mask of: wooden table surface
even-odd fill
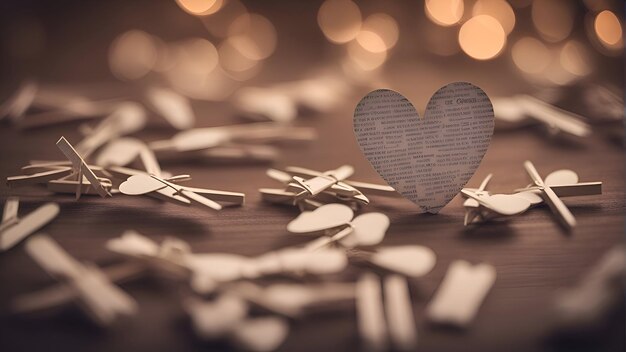
[[[624,309],[617,310],[614,318],[588,339],[555,338],[553,306],[557,290],[574,285],[607,250],[623,241],[625,201],[623,149],[595,134],[580,143],[565,143],[549,139],[531,129],[496,133],[484,159],[468,186],[477,186],[488,173],[494,173],[489,190],[505,193],[529,183],[522,161],[532,160],[542,175],[561,168],[576,169],[582,181],[603,181],[603,195],[565,199],[579,224],[569,235],[561,228],[548,208],[542,205],[512,219],[464,228],[462,200],[459,195],[437,215],[416,214],[417,207],[405,200],[375,197],[365,211],[380,211],[390,216],[391,224],[383,245],[418,244],[432,248],[438,257],[434,270],[421,279],[410,281],[421,351],[545,351],[562,350],[615,351],[624,349]],[[72,195],[47,196],[0,187],[0,200],[16,192],[22,195],[21,214],[49,200],[61,205],[61,215],[44,229],[77,259],[106,265],[123,260],[105,249],[103,243],[130,228],[157,240],[172,235],[189,242],[194,252],[227,252],[252,256],[310,240],[287,234],[286,224],[298,214],[298,209],[262,203],[257,188],[280,186],[263,174],[269,165],[214,165],[183,163],[161,165],[170,172],[192,174],[194,186],[245,192],[246,205],[214,212],[194,207],[182,207],[144,197],[115,196],[105,199],[88,195],[75,202]],[[3,314],[0,319],[0,351],[36,350],[91,351],[131,350],[213,350],[229,348],[225,343],[200,343],[180,305],[181,290],[177,286],[144,278],[122,286],[139,302],[139,314],[103,331],[92,326],[78,309],[72,308],[41,317],[14,317]],[[482,87],[491,97],[529,90],[507,63],[489,66],[456,60],[451,68],[440,62],[419,63],[399,59],[389,62],[384,76],[388,87],[399,90],[419,106],[424,106],[431,93],[447,82],[466,79]],[[320,139],[312,144],[284,149],[275,167],[294,165],[324,170],[348,163],[356,168],[355,180],[382,182],[358,149],[351,127],[353,108],[366,90],[357,89],[336,109],[326,115],[303,118],[296,124],[318,128]],[[473,323],[463,331],[430,326],[423,317],[424,309],[442,280],[449,264],[457,259],[494,264],[498,277]],[[354,310],[333,314],[322,314],[291,323],[291,332],[281,351],[321,351],[356,350],[359,346]],[[63,157],[53,144],[62,134],[72,142],[80,141],[76,123],[31,131],[19,131],[6,125],[0,126],[0,178],[19,173],[19,168],[31,159],[59,159]],[[0,255],[0,303],[3,309],[14,296],[51,284],[52,280],[26,255],[21,245]],[[315,60],[306,57],[294,64],[294,56],[279,48],[275,58],[255,83],[297,77],[301,69]],[[194,102],[201,127],[237,122],[228,104]],[[136,135],[147,141],[169,136],[172,132],[162,128],[151,128]],[[352,268],[340,279],[353,281],[359,272]],[[75,77],[68,68],[64,73],[55,72],[51,77]],[[616,60],[610,60],[615,72],[622,72]]]

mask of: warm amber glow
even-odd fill
[[[255,60],[248,57],[240,52],[235,42],[230,38],[221,43],[219,47],[219,52],[220,66],[228,72],[239,72],[246,71],[252,68],[258,64],[258,60]]]
[[[235,19],[229,27],[228,32],[232,44],[236,46],[238,51],[247,57],[253,60],[261,60],[270,56],[274,51],[276,47],[277,39],[276,31],[272,23],[266,18],[257,14],[248,14],[246,13]]]
[[[219,61],[218,53],[216,48],[212,43],[205,39],[201,38],[193,38],[183,41],[176,51],[175,58],[178,70],[182,69],[191,74],[205,75],[213,71],[216,67]]]
[[[450,26],[458,23],[462,18],[464,10],[464,4],[463,0],[426,0],[425,5],[425,11],[429,19],[430,19],[435,23],[444,26]]]
[[[323,33],[330,42],[337,43],[345,43],[355,39],[359,32],[362,22],[360,9],[352,0],[326,0],[321,6],[318,12],[317,21]]]
[[[622,27],[619,19],[613,12],[606,10],[600,13],[595,17],[594,24],[594,29],[596,34],[602,45],[608,48],[622,47],[622,35],[623,37]]]
[[[375,69],[379,67],[386,61],[387,55],[386,51],[376,52],[369,51],[363,48],[358,42],[353,41],[348,44],[347,48],[349,57],[354,64],[360,69],[366,71],[370,71]]]
[[[471,57],[480,60],[486,60],[496,57],[502,50],[506,42],[506,34],[500,23],[494,18],[488,15],[479,15],[468,20],[461,28],[459,32],[459,43],[463,51]]]
[[[112,72],[117,78],[127,80],[137,79],[142,77],[152,70],[157,60],[157,50],[155,46],[151,35],[142,31],[136,30],[131,30],[123,34],[114,40],[109,50],[109,65]]]
[[[535,27],[545,40],[552,42],[557,42],[563,40],[568,37],[572,30],[574,21],[575,11],[573,6],[575,2],[568,0],[534,0],[532,7],[532,19]]]
[[[525,73],[536,74],[543,72],[548,66],[552,58],[549,49],[540,41],[531,37],[524,37],[515,43],[512,48],[512,58],[516,66]]]
[[[361,32],[366,31],[374,33],[383,43],[385,50],[389,50],[395,46],[399,37],[399,29],[397,23],[393,17],[383,13],[376,13],[367,17],[363,23]]]
[[[357,42],[365,49],[371,52],[376,53],[383,52],[387,50],[385,43],[381,37],[375,32],[367,30],[363,30],[359,32],[356,38]]]
[[[222,5],[218,12],[210,16],[201,17],[202,22],[211,35],[216,37],[223,38],[227,36],[229,27],[236,19],[247,12],[246,7],[238,0],[222,0]]]
[[[485,15],[489,15],[498,20],[505,31],[507,35],[513,30],[516,21],[514,12],[511,6],[504,0],[478,0],[474,5],[472,11],[472,16]]]
[[[589,54],[587,48],[580,43],[574,40],[569,40],[562,48],[560,54],[560,61],[563,68],[574,75],[581,76],[585,76],[591,73],[592,67]]]
[[[210,15],[220,10],[223,4],[223,0],[176,0],[179,6],[185,11],[191,14],[201,16],[205,16]]]

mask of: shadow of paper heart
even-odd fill
[[[457,194],[474,174],[489,146],[494,127],[494,116],[491,102],[483,90],[467,82],[455,82],[440,88],[431,98],[426,108],[425,117],[421,119],[413,105],[401,94],[391,90],[381,89],[370,92],[357,105],[354,116],[354,132],[361,150],[370,163],[383,178],[403,196],[419,206],[422,212],[437,213]]]

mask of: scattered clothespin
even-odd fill
[[[83,265],[67,254],[59,245],[46,235],[37,235],[26,241],[26,252],[49,274],[53,277],[64,282],[79,294],[81,306],[97,325],[105,326],[111,324],[121,315],[132,315],[137,311],[137,305],[133,298],[111,283],[106,276],[94,265]]]
[[[476,200],[472,198],[468,198],[464,201],[463,205],[465,209],[464,226],[466,226],[473,222],[477,217],[481,217],[482,213],[480,211],[480,203]],[[480,196],[490,194],[485,190],[488,184],[492,177],[492,174],[488,174],[485,178],[480,185],[478,189],[474,190],[470,189]]]
[[[26,81],[21,84],[16,93],[12,96],[0,106],[0,120],[1,120],[7,117],[15,122],[21,118],[31,105],[33,102],[37,93],[38,87],[37,83],[32,81]]]
[[[153,193],[165,188],[169,188],[175,192],[175,194],[186,198],[191,201],[215,210],[221,210],[222,206],[213,199],[235,204],[240,205],[244,204],[245,196],[243,193],[221,191],[199,188],[181,186],[174,183],[179,179],[186,180],[190,178],[187,174],[182,177],[174,177],[167,180],[155,175],[149,175],[145,173],[138,173],[131,176],[119,186],[120,193],[130,195],[139,195]]]
[[[314,251],[298,248],[286,248],[281,250],[270,252],[255,258],[223,253],[192,253],[187,243],[177,239],[168,239],[160,245],[149,239],[133,231],[128,231],[119,238],[111,240],[107,243],[107,248],[114,252],[142,260],[146,265],[168,273],[176,273],[178,277],[189,278],[192,289],[197,293],[204,294],[210,293],[221,287],[221,284],[241,279],[252,279],[264,276],[290,273],[295,274],[306,274],[321,275],[339,272],[347,266],[347,258],[343,251],[332,249]]]
[[[467,188],[461,190],[462,194],[471,199],[469,208],[479,213],[484,220],[493,214],[488,215],[483,212],[486,210],[500,216],[507,216],[516,215],[524,212],[531,206],[531,202],[524,197],[521,197],[516,194],[490,194],[482,190],[474,190]],[[479,206],[477,210],[474,206],[477,202]]]
[[[533,165],[530,161],[525,161],[524,166],[528,174],[534,183],[533,189],[540,192],[543,199],[548,204],[555,215],[557,215],[561,223],[567,230],[571,230],[576,224],[576,220],[570,211],[555,192],[550,184],[547,184],[541,177]],[[581,184],[575,182],[569,185],[561,185],[564,193],[571,192],[578,192],[581,194],[593,194],[597,192],[601,192],[601,183]],[[559,173],[552,177],[564,177],[564,181],[574,181],[572,173]],[[556,179],[554,182],[557,183]]]
[[[147,173],[161,177],[161,168],[156,157],[152,151],[147,145],[140,140],[128,137],[124,137],[113,140],[103,147],[96,159],[96,164],[106,168],[113,166],[125,166],[131,164],[138,157]]]
[[[59,283],[40,290],[20,295],[12,300],[11,305],[11,312],[15,314],[26,314],[49,310],[71,303],[79,299],[81,293],[63,283]],[[139,263],[129,262],[112,265],[101,268],[101,270],[111,282],[116,283],[125,282],[141,276],[145,271],[145,267]]]
[[[357,313],[359,333],[364,344],[364,349],[370,351],[388,351],[390,341],[395,350],[411,351],[415,350],[417,345],[417,332],[411,299],[406,279],[398,275],[392,275],[385,277],[383,282],[384,290],[384,300],[380,279],[374,273],[366,273],[361,276],[357,283]]]
[[[76,199],[79,199],[81,194],[85,193],[83,189],[83,185],[86,184],[88,189],[93,189],[102,197],[110,196],[109,190],[111,185],[110,180],[98,178],[95,174],[89,167],[78,152],[74,148],[63,136],[57,142],[57,146],[65,156],[72,163],[72,171],[71,178],[76,177],[76,180],[69,180],[65,179],[66,183],[75,187]]]
[[[77,144],[76,149],[80,155],[86,158],[90,157],[96,150],[113,139],[136,132],[144,128],[147,121],[145,109],[140,104],[132,102],[122,102],[117,104],[114,110],[95,127],[88,129],[85,137],[81,142]]]
[[[591,127],[586,123],[582,117],[571,112],[560,109],[539,99],[533,97],[529,95],[520,95],[509,98],[500,98],[492,100],[495,116],[499,121],[509,125],[517,127],[525,125],[532,124],[536,122],[544,125],[551,134],[565,133],[565,134],[581,138],[589,136],[592,132]]]
[[[193,298],[185,299],[183,306],[191,318],[194,330],[199,337],[206,340],[225,338],[235,345],[245,350],[259,352],[273,351],[279,347],[288,335],[289,325],[285,318],[271,316],[252,318],[248,317],[248,306],[246,302],[235,296],[227,294],[223,294],[212,302],[208,302]]]
[[[273,161],[278,154],[278,150],[262,144],[275,143],[311,141],[317,137],[314,129],[305,127],[296,127],[281,125],[273,123],[254,123],[250,124],[191,129],[181,132],[168,140],[156,141],[148,144],[160,160],[183,160],[226,161]]]
[[[195,115],[188,98],[170,89],[162,87],[151,87],[146,90],[145,95],[147,105],[161,116],[174,128],[180,130],[184,130],[192,128],[195,123]]]
[[[544,184],[550,187],[558,197],[569,197],[593,195],[598,195],[602,194],[602,182],[579,182],[579,177],[574,171],[566,169],[561,169],[550,173],[544,180]],[[518,196],[526,197],[534,205],[542,202],[541,191],[536,185],[532,184],[524,188],[516,190]]]
[[[54,219],[59,214],[59,206],[54,203],[48,203],[38,208],[22,218],[18,218],[19,199],[15,197],[9,197],[5,203],[2,220],[0,224],[0,251],[5,251],[11,248],[28,236],[44,226]]]
[[[449,267],[445,277],[437,291],[435,296],[427,307],[426,314],[430,321],[440,324],[449,324],[461,327],[465,327],[472,321],[484,299],[494,283],[496,276],[496,272],[493,266],[485,264],[472,265],[464,260],[455,260]]]
[[[339,201],[354,205],[364,205],[369,203],[369,199],[362,193],[366,192],[371,195],[380,195],[397,197],[398,193],[391,187],[382,185],[346,180],[354,171],[352,167],[347,164],[337,169],[323,172],[297,167],[287,167],[285,172],[273,169],[267,170],[267,175],[271,178],[287,185],[287,188],[283,190],[279,189],[263,188],[259,190],[264,200],[272,203],[298,205],[303,210],[313,209],[327,203],[333,203]]]
[[[253,304],[271,312],[290,318],[300,318],[307,314],[323,311],[335,311],[353,308],[355,297],[355,285],[351,283],[334,282],[312,283],[277,283],[262,287],[250,281],[242,281],[226,286],[227,293],[240,297]]]

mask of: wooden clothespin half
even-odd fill
[[[375,273],[365,273],[359,279],[356,286],[358,329],[366,351],[388,351],[390,342],[396,350],[411,351],[415,350],[417,346],[417,332],[413,310],[413,306],[406,278],[398,275],[390,275],[384,278],[382,285],[384,289],[384,297],[380,279]]]
[[[496,280],[496,272],[494,267],[488,264],[483,264],[473,265],[463,260],[457,260],[450,264],[447,272],[434,297],[426,308],[426,314],[430,321],[440,324],[449,324],[461,327],[464,327],[472,321],[484,299]]]
[[[133,315],[138,308],[135,300],[109,281],[105,274],[97,267],[92,265],[84,265],[75,260],[47,235],[40,234],[29,239],[26,244],[26,251],[49,275],[63,282],[77,292],[82,307],[95,323],[102,326],[106,326],[112,323],[122,315]]]
[[[48,203],[43,205],[22,218],[18,218],[19,199],[15,197],[9,197],[5,204],[2,220],[0,227],[0,251],[5,251],[11,248],[28,236],[41,228],[54,219],[59,214],[59,206],[55,203]]]
[[[560,222],[567,230],[571,230],[576,224],[576,220],[571,212],[551,187],[550,185],[546,184],[537,171],[531,161],[524,161],[524,167],[525,169],[537,188],[541,193],[544,200],[550,207],[552,211],[558,218]]]
[[[83,175],[87,180],[88,188],[92,188],[102,197],[110,196],[111,195],[102,183],[107,181],[110,184],[109,180],[102,180],[97,177],[70,143],[63,136],[55,143],[65,156],[72,164],[73,174],[77,176],[76,193],[76,199],[79,199],[81,194],[83,193],[83,186],[84,182]]]
[[[544,178],[544,184],[548,185],[558,197],[572,197],[579,196],[598,195],[602,194],[602,182],[579,182],[579,177],[574,171],[566,169],[561,169],[553,172]],[[532,184],[525,188],[517,189],[516,191],[518,195],[526,197],[534,204],[542,203],[542,198],[537,196],[543,192],[536,185]]]

